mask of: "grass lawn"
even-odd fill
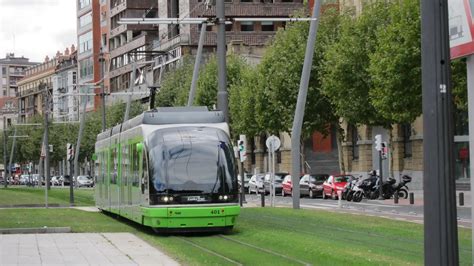
[[[28,205],[31,204],[44,204],[45,202],[44,188],[13,187],[5,189],[2,187],[0,190],[0,206]],[[48,203],[69,206],[69,188],[51,188],[48,192]],[[95,204],[93,195],[95,190],[89,189],[75,189],[74,192],[75,206],[94,206]]]
[[[117,219],[101,213],[92,213],[70,209],[0,209],[0,228],[38,227],[45,226],[70,226],[74,232],[132,232],[152,244],[159,247],[184,264],[193,265],[226,265],[233,264],[223,258],[209,253],[210,250],[234,261],[247,265],[296,265],[307,262],[316,265],[379,265],[384,264],[399,265],[414,264],[419,265],[423,264],[423,226],[417,224],[359,215],[353,215],[310,210],[295,210],[283,208],[244,208],[233,233],[225,236],[212,234],[172,235],[167,236],[157,235],[147,228],[122,219]],[[459,228],[459,237],[460,257],[462,265],[469,265],[471,256],[471,243],[470,230]]]

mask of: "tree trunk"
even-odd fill
[[[342,145],[342,142],[344,138],[344,135],[339,123],[335,126],[337,126],[336,131],[336,140],[338,152],[338,161],[339,165],[340,173],[345,174],[346,172],[344,161],[344,153]]]

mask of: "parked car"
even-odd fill
[[[264,174],[256,174],[251,177],[249,181],[249,193],[255,193],[257,194],[263,192],[264,188]]]
[[[77,182],[77,186],[80,187],[91,187],[95,184],[94,183],[91,177],[87,176],[78,176],[76,180]]]
[[[53,176],[50,181],[52,186],[57,186],[61,185],[60,178],[59,176]]]
[[[20,176],[19,183],[21,185],[25,185],[29,183],[30,181],[30,176],[26,174],[24,174]]]
[[[245,193],[248,193],[249,191],[249,182],[252,176],[252,174],[245,173],[244,176],[244,187]],[[238,175],[238,179],[239,191],[240,193],[241,183],[241,179],[240,175]]]
[[[275,194],[281,194],[282,188],[282,182],[285,176],[289,174],[287,173],[275,173]],[[265,193],[270,193],[271,185],[271,177],[270,173],[267,173],[265,176],[264,181],[264,185]]]
[[[311,198],[313,198],[319,195],[321,195],[322,197],[323,191],[323,183],[329,178],[329,174],[306,174],[301,178],[300,183],[300,195],[303,196],[308,196]]]
[[[60,179],[60,183],[66,185],[64,186],[69,186],[71,182],[71,179],[69,175],[64,175],[66,176],[60,176],[59,181]]]
[[[350,181],[355,178],[351,175],[331,175],[323,184],[323,199],[325,199],[330,196],[333,199],[338,199],[338,191],[341,191],[341,195],[347,182],[351,182]]]
[[[291,175],[286,175],[282,182],[282,189],[281,194],[284,198],[287,195],[292,195],[292,187],[293,189]],[[298,177],[301,179],[302,177],[303,176]]]

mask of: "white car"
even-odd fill
[[[249,194],[255,193],[256,194],[264,192],[264,174],[258,174],[252,176],[249,181]]]
[[[77,183],[78,187],[92,187],[94,184],[92,178],[90,178],[87,176],[78,176],[77,179]]]

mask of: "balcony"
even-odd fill
[[[130,51],[143,46],[149,43],[151,38],[152,40],[154,36],[155,35],[149,35],[142,33],[142,34],[136,37],[129,42],[121,46],[110,51],[110,57],[113,58],[126,53]]]
[[[291,15],[296,11],[301,9],[305,7],[302,1],[298,3],[297,2],[273,3],[267,3],[263,4],[259,2],[247,3],[230,3],[226,4],[225,10],[226,16],[231,17],[250,17],[254,16],[265,17],[287,17]],[[215,6],[208,10],[205,5],[201,5],[192,13],[192,17],[195,17],[199,15],[206,16],[215,16],[216,12],[214,11],[216,10]]]
[[[228,43],[232,41],[242,41],[244,45],[251,45],[249,46],[258,45],[256,46],[262,45],[266,45],[268,41],[274,37],[275,32],[271,31],[265,32],[256,32],[252,31],[250,32],[226,32],[226,42]],[[204,46],[217,46],[217,32],[207,32],[205,39]],[[198,46],[199,36],[199,32],[191,32],[191,40],[189,44],[194,46]]]
[[[168,51],[178,46],[185,45],[189,45],[190,43],[190,35],[188,34],[181,34],[179,35],[166,41],[158,42],[154,42],[153,46],[153,50],[156,51]],[[199,40],[199,33],[197,36],[197,40]]]
[[[156,0],[139,0],[141,1],[133,0],[124,0],[120,1],[117,1],[117,3],[114,7],[112,2],[111,1],[110,17],[112,17],[127,9],[127,8],[132,9],[143,9],[145,10],[151,7],[156,5]]]

